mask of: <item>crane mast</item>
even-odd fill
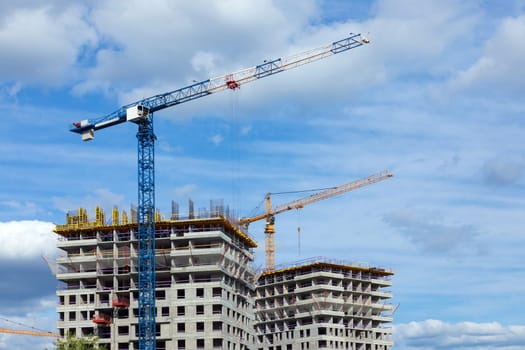
[[[194,100],[220,91],[238,89],[241,85],[322,59],[369,43],[368,39],[358,34],[352,34],[347,37],[329,44],[288,57],[265,61],[258,65],[232,73],[198,82],[179,89],[156,95],[137,101],[121,107],[115,111],[100,118],[92,120],[88,119],[73,123],[72,132],[80,134],[83,141],[91,141],[94,137],[94,131],[129,122],[138,123],[138,239],[139,243],[138,260],[138,281],[139,303],[138,307],[139,323],[139,350],[156,350],[155,295],[155,190],[154,147],[155,137],[153,129],[153,113],[176,105]]]
[[[392,172],[385,171],[357,180],[353,181],[312,194],[272,208],[271,193],[268,193],[265,198],[265,205],[266,213],[260,214],[252,217],[242,218],[237,223],[246,227],[251,223],[259,220],[266,219],[265,230],[266,269],[267,270],[274,270],[275,266],[275,241],[274,237],[275,231],[275,215],[294,209],[301,209],[306,205],[336,196],[365,186],[385,180],[393,176]]]
[[[155,137],[153,129],[153,115],[149,114],[139,121],[137,137],[138,141],[138,251],[138,275],[139,305],[138,314],[139,318],[138,331],[142,343],[138,349],[156,349],[156,315],[155,298],[156,290],[155,286],[156,282],[155,233],[155,188],[154,145]]]

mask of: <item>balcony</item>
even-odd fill
[[[87,252],[89,253],[69,254],[62,254],[57,256],[57,261],[56,259],[57,264],[62,264],[67,263],[69,264],[77,262],[87,262],[91,261],[96,262],[96,256],[94,252]]]
[[[57,280],[62,281],[70,280],[75,279],[81,279],[96,278],[98,272],[94,271],[80,271],[78,272],[57,272],[56,277]]]
[[[393,322],[393,318],[392,316],[378,315],[373,315],[369,317],[375,321],[384,322]]]
[[[78,247],[83,246],[94,246],[97,244],[97,240],[98,239],[95,238],[91,239],[85,239],[65,240],[59,240],[57,243],[57,247],[60,248]]]
[[[224,254],[224,247],[222,243],[208,243],[204,244],[199,244],[191,245],[179,246],[170,251],[172,257],[182,256],[186,256],[190,255],[192,256],[207,255],[216,255],[220,256]]]
[[[392,293],[388,291],[375,290],[371,290],[369,293],[373,296],[377,296],[378,297],[387,299],[388,298],[392,298]]]
[[[370,282],[374,284],[376,284],[382,286],[392,286],[392,282],[391,280],[379,279],[371,279]]]

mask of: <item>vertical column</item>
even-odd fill
[[[275,251],[274,232],[275,234],[274,226],[275,220],[274,216],[270,216],[266,219],[265,230],[265,238],[266,252],[265,256],[266,260],[266,269],[272,271],[275,267]]]

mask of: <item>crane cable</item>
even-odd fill
[[[325,190],[338,188],[335,186],[331,187],[321,188],[314,189],[302,190],[291,191],[275,192],[271,192],[268,194],[272,195],[291,194],[299,193],[324,191]],[[247,217],[251,217],[256,215],[261,212],[261,208],[264,203],[265,203],[266,197],[266,195],[249,214]]]
[[[252,217],[256,215],[261,212],[261,208],[265,202],[266,198],[266,195],[265,198],[262,199],[255,208],[251,211],[247,217]]]
[[[231,168],[231,190],[232,202],[231,204],[233,208],[241,208],[240,197],[241,199],[239,181],[241,164],[240,155],[240,144],[239,116],[238,110],[239,108],[239,97],[240,89],[232,89],[230,124],[229,132],[230,131],[229,139],[230,139],[229,145]]]
[[[300,259],[301,255],[301,216],[299,212],[301,208],[300,207],[297,211],[297,215],[298,225],[297,229],[298,247],[298,256]]]
[[[292,194],[297,193],[301,193],[317,191],[322,191],[331,189],[335,189],[338,187],[336,186],[331,186],[333,187],[319,188],[315,189],[299,190],[292,191],[274,192],[270,192],[271,195]]]

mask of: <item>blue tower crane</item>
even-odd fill
[[[138,293],[139,297],[138,306],[139,323],[138,328],[139,350],[156,350],[156,327],[155,284],[156,280],[155,235],[155,176],[154,153],[155,136],[153,126],[153,113],[157,111],[228,89],[236,90],[243,84],[331,56],[369,43],[369,39],[359,34],[352,34],[345,38],[326,45],[287,57],[274,59],[255,66],[232,73],[195,83],[182,88],[140,100],[121,107],[115,111],[98,119],[75,122],[70,130],[81,135],[83,141],[91,141],[94,137],[94,131],[102,129],[129,121],[138,124],[138,132],[136,136],[138,140]]]

